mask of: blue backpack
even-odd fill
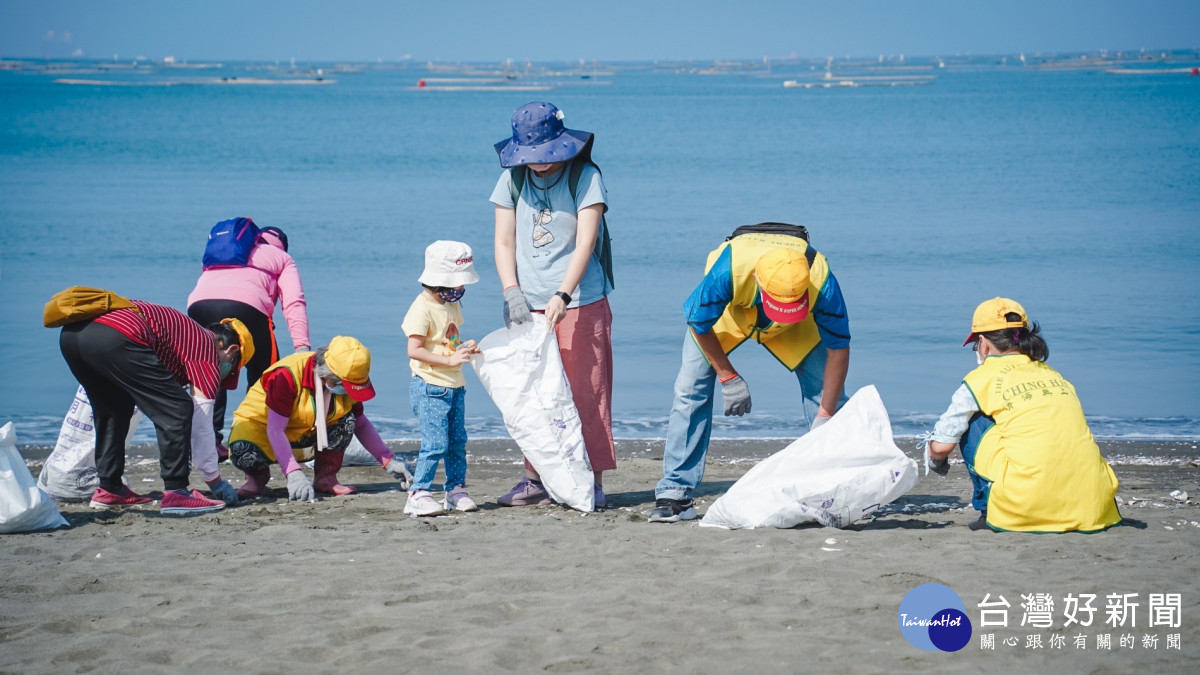
[[[258,241],[260,231],[251,218],[239,217],[217,223],[210,232],[203,257],[203,269],[209,269],[247,266],[251,251]]]

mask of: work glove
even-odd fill
[[[297,470],[287,474],[287,486],[290,499],[296,501],[311,501],[315,499],[315,491],[311,482],[301,470]]]
[[[211,482],[207,483],[210,491],[216,498],[220,499],[228,506],[232,506],[238,504],[238,498],[237,493],[230,483],[219,477]]]
[[[513,286],[504,290],[505,305],[503,311],[504,322],[506,327],[510,327],[514,324],[521,324],[528,321],[532,321],[532,314],[525,296],[519,286]]]
[[[941,476],[948,475],[949,465],[948,458],[944,458],[940,460],[934,460],[926,449],[924,454],[925,458],[925,476],[931,471]]]
[[[828,422],[831,418],[831,416],[824,416],[818,415],[814,417],[814,418],[810,426],[810,431],[814,430]]]
[[[916,445],[917,449],[921,450],[923,455],[925,468],[925,475],[927,476],[931,470],[939,475],[944,476],[948,474],[949,466],[948,457],[941,460],[934,460],[929,453],[929,442],[932,438],[932,432],[926,432]]]
[[[414,479],[411,470],[404,461],[394,455],[390,461],[382,468],[399,481],[402,490],[407,490],[412,484]]]
[[[740,375],[735,375],[732,378],[721,383],[724,406],[724,415],[729,416],[743,416],[751,411],[751,399],[747,384]]]

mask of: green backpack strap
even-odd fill
[[[527,170],[527,166],[521,165],[509,169],[511,178],[510,189],[511,196],[514,204],[514,210],[518,201],[522,191],[526,176]]]
[[[602,213],[595,251],[603,272],[609,289],[615,289],[611,248],[611,238],[604,214]],[[570,165],[568,178],[570,191],[573,200],[577,205],[578,199],[579,185],[584,167],[588,165],[594,167],[597,173],[602,175],[600,168],[590,158],[584,161],[573,161]]]

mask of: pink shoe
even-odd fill
[[[525,477],[507,493],[497,499],[497,503],[504,506],[542,505],[550,503],[549,495],[541,483]]]
[[[136,506],[146,504],[154,500],[150,497],[136,494],[127,486],[122,486],[122,490],[117,493],[110,492],[101,487],[97,487],[90,501],[90,506],[99,509],[106,509],[123,506]]]
[[[167,490],[163,492],[159,510],[165,514],[186,515],[216,511],[226,507],[223,501],[210,499],[202,495],[199,491],[193,490],[188,494],[184,494],[171,490]]]

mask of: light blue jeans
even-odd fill
[[[410,383],[410,396],[413,412],[417,419],[421,432],[422,440],[411,490],[431,490],[439,461],[444,461],[446,479],[444,486],[446,490],[465,483],[466,469],[465,393],[465,387],[448,387],[429,384],[414,374]]]
[[[706,454],[710,443],[716,374],[689,331],[685,332],[682,355],[682,364],[675,385],[675,400],[669,419],[663,462],[664,475],[655,488],[656,497],[680,500],[690,498],[693,490],[703,478]],[[819,407],[822,393],[827,349],[819,343],[794,371],[801,389],[803,411],[810,428]],[[844,391],[838,404],[839,408],[847,399]]]

